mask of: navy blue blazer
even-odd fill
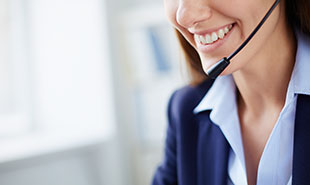
[[[213,80],[208,80],[195,87],[188,86],[176,91],[171,97],[168,106],[168,116],[169,122],[167,132],[164,156],[164,160],[157,169],[153,179],[153,185],[227,185],[228,171],[227,173],[228,163],[228,157],[230,146],[219,127],[212,122],[209,117],[210,111],[205,111],[198,114],[193,114],[193,110],[198,104],[212,85]],[[305,185],[310,184],[310,96],[299,94],[297,101],[294,137],[293,162],[292,185]]]

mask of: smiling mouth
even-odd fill
[[[199,43],[203,45],[209,45],[215,42],[220,39],[224,39],[227,34],[233,28],[234,24],[232,24],[225,26],[225,27],[209,33],[207,33],[203,35],[194,34],[194,37],[197,43]]]

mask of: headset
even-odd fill
[[[236,55],[244,48],[257,32],[265,22],[270,15],[278,4],[279,4],[280,0],[276,0],[272,6],[268,11],[266,14],[256,27],[244,42],[228,57],[227,58],[225,57],[213,65],[207,70],[207,74],[210,78],[215,79],[221,74],[230,63],[230,60]]]

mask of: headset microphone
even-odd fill
[[[236,50],[228,57],[227,58],[225,57],[212,66],[208,69],[207,74],[210,78],[214,79],[218,77],[230,63],[230,60],[243,49],[256,33],[264,23],[267,19],[278,4],[280,1],[281,0],[276,0],[272,6],[260,22],[252,32],[247,39],[243,42],[241,46]]]

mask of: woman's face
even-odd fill
[[[240,46],[257,25],[272,5],[275,0],[164,0],[167,15],[173,25],[199,53],[204,71],[206,71],[212,65],[224,57],[228,57],[232,52]],[[255,36],[243,50],[233,59],[231,64],[221,75],[229,74],[241,68],[252,61],[253,57],[258,55],[267,49],[270,44],[275,41],[276,35],[279,30],[279,22],[284,18],[278,5],[269,18]]]

